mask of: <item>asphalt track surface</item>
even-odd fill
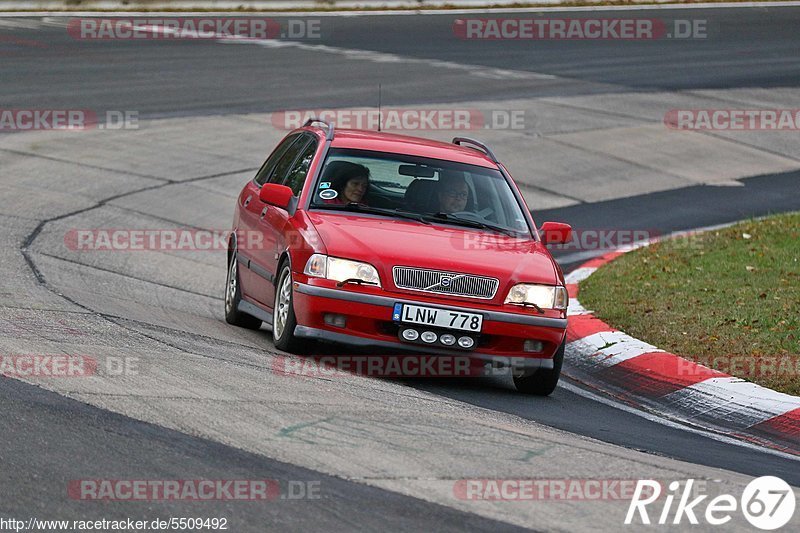
[[[702,42],[636,42],[621,55],[611,42],[537,43],[535,50],[525,43],[465,43],[452,38],[452,16],[337,17],[325,45],[506,69],[567,76],[571,82],[473,78],[473,84],[448,84],[448,72],[413,77],[405,69],[353,62],[341,63],[299,48],[289,50],[277,65],[257,47],[183,43],[80,43],[58,28],[16,29],[17,45],[2,41],[0,99],[3,108],[47,107],[56,108],[139,109],[142,118],[238,113],[279,109],[363,105],[374,102],[377,80],[390,88],[383,96],[395,105],[620,91],[635,92],[713,88],[793,86],[800,84],[799,9],[743,9],[682,11],[676,18],[708,18],[712,37]],[[121,478],[135,471],[140,478],[176,477],[175,472],[191,472],[195,478],[259,477],[320,480],[319,473],[221,444],[117,415],[14,380],[0,379],[0,455],[2,459],[0,513],[9,515],[86,513],[87,506],[63,499],[63,481],[116,470]],[[750,475],[775,475],[800,486],[798,462],[658,424],[559,387],[547,400],[525,398],[492,381],[468,382],[407,380],[407,386],[635,450]],[[537,220],[562,220],[579,227],[653,228],[663,233],[729,222],[750,216],[800,209],[799,173],[743,179],[744,187],[691,187],[602,202],[587,203],[535,213]],[[339,478],[325,478],[327,498],[296,510],[248,506],[246,502],[204,505],[202,515],[236,515],[238,529],[258,531],[266,523],[275,529],[454,530],[512,529],[508,524]],[[146,515],[186,514],[186,503],[177,508],[150,502],[136,509]],[[131,507],[108,505],[101,510],[106,517],[131,515]],[[715,35],[714,26],[736,29]],[[41,479],[60,480],[44,485]],[[652,17],[668,16],[657,10]]]
[[[796,59],[800,53],[796,30],[800,22],[800,11],[795,8],[713,9],[635,11],[631,16],[661,19],[708,19],[708,37],[701,39],[625,42],[623,53],[618,41],[517,41],[457,40],[453,32],[454,15],[355,17],[321,17],[322,40],[308,38],[300,43],[387,53],[424,60],[438,60],[569,77],[569,83],[505,79],[473,79],[470,84],[452,83],[453,73],[440,69],[412,75],[402,64],[389,63],[370,65],[333,61],[325,54],[311,54],[301,49],[290,50],[275,63],[258,47],[201,45],[195,42],[118,42],[76,41],[61,28],[44,28],[31,32],[17,30],[13,35],[33,41],[27,45],[5,43],[2,101],[8,107],[30,105],[30,101],[47,102],[54,108],[86,105],[88,99],[96,109],[137,109],[142,116],[207,113],[222,113],[374,105],[377,101],[377,84],[384,85],[383,105],[598,93],[612,91],[690,90],[710,88],[796,86],[800,81]],[[587,12],[570,13],[573,18],[594,16]]]

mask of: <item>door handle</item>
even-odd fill
[[[250,204],[252,197],[252,195],[249,195],[245,200],[243,204],[244,207],[246,207]]]

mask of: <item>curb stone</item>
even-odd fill
[[[617,250],[585,262],[565,277],[570,298],[565,358],[571,365],[566,374],[571,378],[607,393],[624,403],[656,413],[661,416],[800,457],[800,397],[778,392],[690,361],[634,338],[606,324],[581,305],[578,299],[578,284],[593,274],[597,269],[630,250]]]

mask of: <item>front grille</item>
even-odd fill
[[[400,266],[394,266],[393,271],[394,284],[399,288],[417,291],[474,298],[489,299],[494,297],[499,285],[499,279],[468,274]]]

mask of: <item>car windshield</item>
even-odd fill
[[[516,234],[524,233],[530,236],[530,230],[520,205],[506,180],[499,170],[447,161],[410,156],[346,149],[331,149],[314,188],[311,207],[323,209],[344,209],[408,219],[418,219],[424,223],[452,224]]]

